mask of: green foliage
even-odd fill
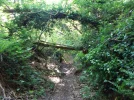
[[[39,72],[31,68],[28,64],[30,58],[33,54],[32,47],[34,42],[40,41],[41,39],[47,41],[47,37],[51,36],[52,39],[49,38],[48,41],[58,43],[70,45],[83,45],[83,48],[88,49],[89,52],[86,54],[79,53],[77,57],[81,63],[80,68],[84,71],[80,79],[86,86],[82,89],[83,97],[87,99],[90,98],[97,100],[105,100],[99,96],[106,97],[102,94],[108,94],[108,96],[114,100],[120,100],[124,99],[131,100],[134,98],[134,61],[134,28],[134,11],[133,13],[134,5],[134,0],[75,0],[71,6],[65,7],[65,5],[53,6],[48,6],[43,2],[35,4],[32,4],[27,0],[24,1],[28,3],[17,4],[15,9],[18,13],[12,21],[5,24],[5,28],[9,31],[8,36],[0,33],[0,55],[1,59],[0,66],[0,71],[4,77],[6,82],[10,82],[17,91],[21,91],[28,90],[28,94],[40,95],[44,93],[43,87],[52,87],[54,86],[42,78]],[[49,50],[41,49],[45,51],[38,50],[38,53],[46,58],[46,59],[54,53],[54,50]],[[97,93],[93,96],[90,94],[93,89]],[[56,51],[54,56],[56,56],[56,53],[61,56],[60,52]],[[37,91],[33,92],[35,88]],[[0,0],[0,4],[3,2]],[[45,85],[41,83],[45,83]],[[60,39],[65,38],[62,40]]]
[[[44,95],[45,91],[45,89],[51,89],[54,87],[52,83],[47,80],[43,77],[42,78],[42,73],[41,73],[33,68],[29,65],[30,61],[30,60],[33,55],[34,54],[32,50],[33,42],[37,41],[39,35],[37,30],[33,29],[26,28],[22,27],[18,27],[13,21],[9,21],[8,23],[4,23],[4,28],[0,28],[0,68],[0,72],[2,77],[5,77],[1,80],[5,82],[4,83],[8,84],[8,86],[16,90],[17,92],[22,93],[26,92],[27,91],[34,91],[28,95],[37,97],[41,95]]]
[[[0,0],[0,7],[4,2],[5,4],[5,0]]]
[[[6,49],[14,42],[11,42],[7,40],[1,38],[0,41],[0,53],[3,53],[5,50]]]
[[[2,61],[0,63],[0,72],[3,77],[4,75],[4,81],[10,86],[16,90],[17,92],[32,91],[34,92],[29,95],[34,95],[36,97],[44,94],[45,90],[50,87],[50,89],[53,88],[52,83],[47,81],[47,80],[43,78],[41,73],[39,71],[35,70],[30,66],[29,67],[28,63],[30,59],[30,58],[33,54],[31,50],[31,45],[28,44],[31,44],[26,42],[24,38],[17,39],[15,40],[11,38],[11,39],[7,40],[9,41],[3,39],[1,43],[2,43],[2,47],[0,49],[2,57]],[[36,90],[36,91],[33,90],[37,89]],[[43,89],[44,87],[45,89]]]
[[[100,1],[81,1],[81,3],[80,3],[76,0],[74,1],[78,4],[81,9],[79,13],[85,13],[90,15],[85,15],[92,17],[101,22],[101,24],[97,29],[95,28],[91,28],[91,26],[84,27],[83,30],[86,30],[82,40],[86,48],[89,48],[88,53],[89,54],[83,55],[79,54],[78,56],[82,62],[82,65],[84,72],[82,80],[88,87],[93,87],[96,92],[100,90],[101,93],[108,93],[110,98],[111,93],[112,95],[117,94],[112,98],[122,100],[123,98],[129,100],[134,98],[134,92],[132,88],[133,86],[134,80],[133,76],[134,66],[134,54],[133,56],[134,49],[133,45],[134,45],[133,25],[134,21],[134,14],[132,11],[134,2],[131,0],[126,2],[123,0],[119,2],[117,1],[119,0],[111,1],[106,1],[104,0],[104,2],[100,4]],[[89,9],[84,10],[86,6]],[[88,28],[90,28],[91,30],[89,32]],[[90,95],[89,91],[87,93]]]

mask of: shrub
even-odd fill
[[[106,1],[101,5],[97,2],[92,2],[92,4],[97,6],[93,7],[90,7],[91,16],[93,12],[94,16],[95,14],[91,8],[93,8],[97,10],[96,13],[97,13],[97,11],[101,11],[98,14],[102,17],[96,17],[96,19],[100,21],[102,25],[99,25],[98,29],[94,28],[93,27],[90,31],[86,31],[88,30],[87,27],[83,38],[83,46],[86,42],[86,48],[90,48],[87,50],[89,51],[87,55],[78,54],[78,58],[82,63],[83,73],[85,73],[81,76],[86,78],[82,78],[82,82],[84,82],[88,87],[92,86],[95,90],[104,94],[109,94],[108,96],[114,100],[114,99],[125,100],[133,100],[134,96],[134,91],[132,88],[134,85],[133,70],[134,72],[134,51],[133,53],[134,47],[134,38],[133,31],[134,31],[132,27],[134,26],[134,14],[132,11],[129,15],[127,12],[132,10],[134,6],[130,5],[134,3],[132,0],[131,2],[131,0],[125,3],[123,2],[117,2],[116,0],[112,2]],[[106,5],[112,6],[112,8],[108,8],[108,10],[106,10]],[[117,7],[121,8],[123,9],[118,9]],[[118,15],[117,12],[121,12]],[[97,9],[95,7],[99,7]],[[100,14],[105,13],[102,15]]]

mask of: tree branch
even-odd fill
[[[14,9],[6,9],[2,11],[5,11],[3,12],[9,13],[13,13],[14,12],[18,13],[25,12],[22,14],[28,15],[26,16],[31,16],[32,14],[32,18],[36,18],[37,13],[38,14],[42,14],[46,15],[46,14],[52,17],[49,18],[52,19],[62,19],[69,18],[67,19],[77,20],[81,22],[83,24],[90,24],[95,27],[99,27],[97,26],[101,24],[99,22],[94,20],[91,18],[83,17],[82,15],[75,13],[66,14],[65,12],[59,12],[50,10],[48,11],[42,11],[34,12],[27,10],[29,11],[18,11]],[[30,22],[32,19],[30,21],[30,18],[27,22],[27,24],[29,20]],[[35,17],[34,15],[35,13]]]

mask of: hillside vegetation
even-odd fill
[[[0,0],[0,16],[1,14],[0,23],[0,87],[2,94],[0,98],[6,98],[4,88],[8,91],[9,87],[18,95],[23,94],[28,94],[36,99],[47,92],[53,90],[54,84],[45,77],[46,76],[51,73],[46,67],[51,59],[55,60],[59,63],[63,62],[65,58],[63,56],[67,50],[73,50],[69,52],[75,59],[75,65],[81,73],[80,80],[82,85],[81,90],[82,99],[91,100],[134,100],[134,0],[73,0],[70,2],[67,0],[63,0],[60,4],[47,5],[44,0],[40,1],[32,0],[18,0],[13,2],[12,0]],[[44,63],[46,64],[41,66],[46,69],[43,71],[35,68],[35,65],[33,68],[33,62]]]

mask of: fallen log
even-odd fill
[[[51,47],[58,48],[66,50],[70,50],[81,51],[83,50],[83,47],[76,47],[64,45],[51,43],[47,42],[35,42],[34,44],[38,45],[38,46]]]

